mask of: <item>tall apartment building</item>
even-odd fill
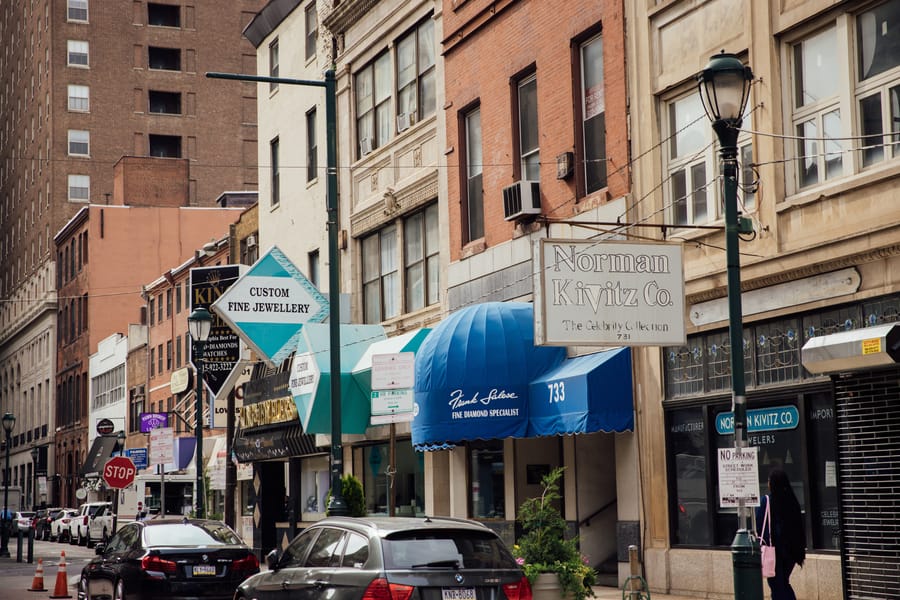
[[[123,155],[185,158],[190,160],[189,205],[212,206],[222,191],[256,189],[256,86],[226,86],[204,77],[205,71],[254,71],[256,53],[240,33],[265,0],[241,0],[223,3],[182,0],[33,0],[3,3],[0,9],[0,36],[5,41],[0,55],[0,410],[18,415],[12,445],[13,484],[29,484],[34,478],[34,462],[40,475],[54,474],[53,458],[54,386],[56,335],[56,268],[53,237],[84,205],[106,203],[113,194],[113,166]],[[37,461],[29,453],[38,447]]]

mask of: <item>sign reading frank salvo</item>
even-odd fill
[[[541,345],[625,346],[653,345],[668,346],[684,344],[686,339],[684,323],[684,288],[682,247],[680,243],[634,243],[625,241],[542,239],[535,243],[535,343]]]

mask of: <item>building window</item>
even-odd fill
[[[182,345],[182,340],[180,335],[176,337],[174,349],[175,349],[175,368],[181,368],[183,360]]]
[[[71,156],[90,156],[90,135],[89,131],[79,130],[68,130],[68,154]]]
[[[318,250],[316,250],[308,253],[308,270],[307,277],[314,287],[319,288],[320,282],[320,254]]]
[[[175,310],[176,314],[180,313],[182,309],[182,289],[180,285],[176,285],[174,288],[175,296]]]
[[[390,56],[385,52],[356,74],[354,79],[355,83],[357,123],[358,157],[364,156],[389,141],[391,128],[391,113],[390,108],[391,84]]]
[[[467,243],[484,237],[484,215],[482,174],[483,170],[482,137],[480,108],[476,108],[463,116],[463,127],[466,170],[466,175],[464,188],[465,200],[463,204],[464,209],[465,237],[464,242]]]
[[[669,102],[666,109],[668,150],[667,154],[666,201],[672,224],[683,226],[702,225],[721,219],[721,205],[716,177],[718,144],[703,108],[699,94],[693,90]],[[739,186],[739,201],[744,209],[750,210],[755,204],[752,168],[752,148],[748,134],[742,133],[738,139],[739,156],[743,167],[740,174],[748,179]],[[749,105],[743,121],[743,129],[750,129]]]
[[[88,86],[80,85],[74,85],[70,84],[68,87],[68,110],[74,112],[88,112],[90,108],[90,89]]]
[[[306,113],[306,120],[307,146],[306,150],[307,156],[307,183],[317,178],[317,146],[316,123],[316,109],[314,108]]]
[[[604,78],[602,37],[598,35],[580,46],[580,77],[582,153],[585,193],[589,194],[606,187],[607,183]]]
[[[163,353],[162,344],[157,345],[157,373],[161,375],[163,374]]]
[[[152,134],[148,136],[149,138],[149,156],[155,157],[182,158],[182,141],[180,136]]]
[[[182,110],[181,105],[182,93],[174,92],[168,92],[149,90],[149,112],[151,113],[180,115]]]
[[[467,444],[471,477],[470,488],[472,490],[470,498],[470,515],[476,519],[505,519],[505,489],[503,440],[498,440],[483,442],[471,442]]]
[[[859,109],[862,135],[866,136],[862,142],[862,166],[866,167],[886,159],[900,157],[900,73],[897,68],[900,64],[900,52],[896,41],[900,33],[900,3],[892,1],[871,8],[857,15],[856,40],[858,79],[856,94]]]
[[[181,27],[180,14],[180,6],[169,4],[163,4],[148,2],[148,25],[154,26],[173,27]]]
[[[410,125],[433,114],[435,110],[436,100],[434,22],[430,17],[397,43],[397,65],[398,131],[401,131]]]
[[[540,181],[540,162],[538,128],[537,93],[536,75],[532,75],[517,83],[517,104],[520,169],[522,179],[532,181]]]
[[[149,326],[154,326],[156,321],[155,310],[155,297],[150,297],[148,301]]]
[[[74,202],[88,202],[90,198],[90,177],[86,175],[70,175],[68,177],[68,200]]]
[[[305,57],[307,61],[311,60],[316,54],[318,28],[317,27],[317,21],[316,2],[312,1],[305,9],[305,29],[306,33],[305,42]]]
[[[405,312],[411,312],[439,302],[439,242],[438,205],[434,203],[404,220],[404,258],[406,301]]]
[[[280,180],[279,149],[280,145],[279,138],[277,137],[270,141],[270,157],[271,187],[271,206],[274,207],[280,205]]]
[[[173,367],[173,343],[171,339],[166,342],[166,367],[167,371],[171,371]]]
[[[391,225],[363,239],[362,244],[363,310],[366,323],[377,323],[399,315],[399,278],[397,230],[396,225]]]
[[[150,373],[149,374],[151,378],[155,376],[155,363],[156,351],[154,347],[150,347],[149,352],[149,369]]]
[[[415,516],[424,514],[424,478],[423,465],[409,440],[397,440],[395,451],[394,465],[390,464],[388,443],[378,443],[361,448],[362,456],[356,456],[369,468],[364,469],[363,482],[367,514],[388,514],[389,508],[393,504],[396,516]],[[390,503],[388,497],[389,493],[393,496]]]
[[[136,432],[140,431],[140,415],[144,410],[144,386],[137,386],[129,390],[129,432]]]
[[[157,297],[157,321],[162,324],[164,317],[164,311],[163,296],[161,292]]]
[[[67,21],[88,22],[88,0],[67,0]]]
[[[177,48],[169,48],[150,46],[148,49],[148,65],[149,69],[181,71],[181,50]]]
[[[171,318],[172,314],[173,306],[173,293],[171,288],[166,291],[166,319]]]
[[[88,67],[89,65],[89,44],[87,41],[73,40],[68,40],[67,45],[67,66]]]
[[[269,44],[269,76],[275,78],[279,77],[279,42],[277,38]],[[269,86],[270,92],[278,88],[278,82],[270,82]]]

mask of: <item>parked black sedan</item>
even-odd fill
[[[159,518],[126,524],[113,535],[108,544],[98,544],[96,550],[97,556],[82,569],[78,587],[78,600],[88,600],[101,597],[116,600],[203,598],[207,600],[231,600],[239,583],[259,571],[259,561],[248,546],[244,544],[236,533],[221,521],[211,520]]]
[[[462,519],[391,517],[352,518],[330,517],[307,528],[293,540],[281,555],[275,549],[266,557],[269,569],[250,578],[240,585],[234,600],[490,600],[532,600],[531,587],[518,564],[497,534],[482,524]]]

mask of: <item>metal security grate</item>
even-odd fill
[[[891,369],[856,374],[835,379],[842,535],[845,592],[847,600],[900,599],[900,370]]]

